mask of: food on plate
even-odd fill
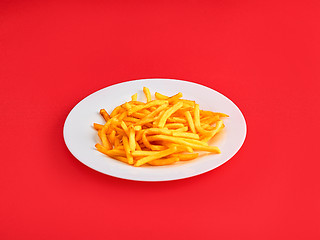
[[[138,101],[138,94],[131,95],[131,100],[120,105],[113,109],[110,114],[105,109],[101,109],[100,113],[105,121],[105,124],[94,123],[93,126],[97,131],[101,142],[94,145],[98,151],[112,158],[136,167],[145,165],[160,166],[172,164],[181,161],[188,161],[198,158],[200,152],[206,152],[212,154],[220,154],[220,148],[208,144],[224,127],[223,118],[228,116],[227,114],[205,110],[200,110],[200,106],[195,101],[182,99],[183,95],[180,92],[172,96],[167,96],[156,92],[153,100],[149,88],[144,87],[143,92],[147,102]]]

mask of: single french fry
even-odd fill
[[[107,149],[103,146],[101,144],[97,143],[98,144],[95,144],[96,149],[100,152],[106,154],[108,150],[109,149]]]
[[[169,117],[167,120],[168,123],[186,123],[187,121],[187,120],[181,117]]]
[[[131,96],[132,101],[137,101],[137,93],[135,93],[135,94]]]
[[[98,130],[102,129],[104,125],[96,123],[93,124],[94,129]]]
[[[127,136],[123,136],[122,140],[124,148],[126,154],[126,158],[127,158],[129,164],[133,164],[133,158],[131,154],[129,145],[129,141]]]
[[[105,120],[107,122],[110,118],[110,116],[105,109],[101,109],[100,112],[100,113]]]
[[[199,153],[178,153],[176,154],[172,154],[172,156],[177,157],[178,157],[180,161],[185,161],[192,160],[198,157],[199,155]]]
[[[128,159],[126,157],[116,156],[112,156],[111,158],[118,160],[125,163],[129,164]]]
[[[183,127],[172,130],[173,131],[185,132],[188,131],[188,127],[186,126],[184,127]]]
[[[142,157],[156,154],[158,151],[150,151],[142,150],[138,150],[134,152],[132,152],[132,156],[135,157]]]
[[[166,112],[166,109],[164,109],[160,112],[159,112],[158,116],[155,120],[154,122],[153,120],[152,126],[154,127],[158,127],[159,122],[162,117]]]
[[[198,139],[196,140],[200,139],[199,135],[198,134],[186,132],[174,131],[173,133],[172,131],[172,136],[177,137],[181,137],[193,139]]]
[[[125,150],[117,149],[113,149],[111,150],[107,150],[105,153],[109,156],[117,156],[126,157],[126,153]]]
[[[186,117],[188,124],[189,127],[192,132],[192,133],[196,133],[195,127],[192,116],[191,115],[190,111],[186,111],[184,114],[185,118]]]
[[[133,165],[137,167],[156,159],[162,158],[169,155],[174,153],[177,150],[176,147],[174,147],[161,151],[158,152],[158,153],[148,156],[147,156],[136,161],[137,162]]]
[[[102,146],[106,148],[107,149],[112,149],[112,146],[108,139],[106,134],[103,128],[102,129],[98,131],[98,136],[100,137],[102,144]]]
[[[140,119],[133,117],[125,117],[124,116],[123,121],[128,122],[136,123],[136,122],[140,121]]]
[[[218,112],[214,112],[214,114],[217,114],[221,117],[229,117],[229,115],[222,113]]]
[[[180,128],[185,127],[183,123],[168,123],[164,126],[167,128],[172,129],[176,129]]]
[[[205,110],[200,110],[201,115],[206,116],[213,116],[218,115],[220,117],[229,117],[229,115],[222,113],[218,112],[214,112]]]
[[[151,144],[150,146],[151,150],[155,151],[159,151],[167,149],[168,148],[162,145],[155,145]]]
[[[147,138],[145,132],[142,136],[142,141],[145,147],[151,149],[151,145]]]
[[[133,113],[129,116],[136,118],[141,119],[145,117],[146,115],[146,114],[138,112],[135,112]]]
[[[125,122],[123,120],[121,123],[122,130],[123,129],[127,136],[129,136],[129,130]]]
[[[108,136],[109,141],[113,146],[115,142],[115,137],[116,131],[114,130],[112,130],[110,134]]]
[[[98,151],[106,155],[111,158],[122,161],[123,162],[128,163],[127,158],[126,158],[122,156],[124,154],[120,154],[116,155],[112,153],[109,152],[111,151],[115,151],[113,150],[108,150],[101,145],[100,144],[96,144],[95,146]]]
[[[172,107],[165,111],[165,112],[161,118],[159,120],[158,127],[163,128],[168,118],[176,111],[180,108],[181,108],[183,104],[182,102],[177,102],[179,103],[174,104]]]
[[[188,146],[182,145],[177,144],[169,142],[163,142],[164,143],[161,143],[169,148],[175,146],[177,147],[177,153],[180,152],[187,152],[192,153],[194,152],[192,148]]]
[[[200,118],[200,113],[199,106],[197,103],[194,108],[194,124],[197,131],[199,132],[200,129],[201,131]]]
[[[164,158],[153,160],[148,162],[148,164],[155,166],[159,166],[168,165],[172,164],[178,161],[179,161],[179,157],[172,157],[168,158]]]
[[[216,146],[206,146],[198,145],[194,144],[192,147],[194,150],[205,151],[213,153],[219,154],[221,153],[220,149]],[[190,145],[192,145],[191,143]]]
[[[129,103],[133,105],[144,105],[145,103],[140,101],[134,100],[136,101],[130,101]]]
[[[118,154],[114,154],[110,151],[116,151],[114,150],[107,150],[106,148],[99,144],[96,144],[95,146],[98,151],[106,155],[111,158],[122,161],[123,162],[128,163],[128,162],[127,158],[123,157],[123,154],[122,153]]]
[[[155,97],[160,100],[165,100],[169,98],[169,97],[157,92],[155,92]]]
[[[151,101],[151,96],[149,88],[145,87],[143,87],[143,91],[146,97],[148,103],[149,102]]]
[[[129,129],[129,147],[131,152],[135,151],[136,147],[135,132],[134,128],[131,126]]]

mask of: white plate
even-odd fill
[[[243,144],[246,136],[246,125],[244,117],[238,107],[229,99],[216,91],[204,86],[194,83],[186,81],[167,79],[143,79],[141,80],[129,81],[107,87],[90,95],[78,103],[69,114],[65,122],[63,131],[65,143],[72,154],[81,162],[91,168],[102,173],[116,177],[126,179],[142,181],[164,181],[181,179],[201,174],[211,170],[221,165],[233,157]],[[96,150],[94,146],[99,141],[96,130],[92,127],[93,123],[104,123],[102,118],[99,113],[100,108],[105,108],[109,113],[117,106],[127,101],[130,101],[133,94],[138,93],[138,100],[146,101],[142,90],[144,86],[149,88],[152,96],[156,91],[167,95],[173,95],[182,91],[184,99],[194,100],[200,105],[200,109],[226,113],[231,117],[224,119],[225,127],[222,132],[217,135],[212,145],[218,146],[221,150],[221,154],[210,154],[191,161],[179,162],[173,165],[163,166],[150,166],[134,167],[110,158]]]

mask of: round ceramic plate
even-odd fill
[[[63,131],[65,143],[72,154],[80,161],[87,166],[95,170],[105,174],[120,178],[141,181],[164,181],[181,179],[201,174],[211,170],[221,165],[233,157],[243,144],[246,136],[246,122],[240,110],[233,102],[223,95],[214,90],[199,84],[181,80],[163,79],[143,79],[141,80],[129,81],[107,87],[96,92],[90,95],[78,103],[70,112],[65,122]],[[138,93],[138,100],[145,101],[145,97],[142,89],[144,86],[149,88],[152,96],[157,92],[170,96],[182,91],[184,99],[194,100],[200,105],[200,109],[229,114],[230,118],[224,118],[225,128],[213,139],[215,140],[209,144],[220,147],[221,154],[207,154],[191,161],[178,162],[172,165],[162,166],[150,166],[134,167],[108,157],[95,149],[95,144],[100,142],[96,130],[92,127],[94,122],[104,124],[104,121],[98,112],[102,108],[106,109],[109,113],[117,106],[131,100],[133,94]]]

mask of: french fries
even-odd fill
[[[131,96],[131,101],[126,102],[113,109],[110,114],[104,109],[100,109],[100,113],[105,122],[104,124],[93,123],[93,127],[97,132],[101,142],[94,145],[98,151],[112,158],[130,165],[137,167],[145,165],[158,166],[173,164],[180,161],[189,161],[195,159],[199,156],[199,151],[203,151],[214,154],[220,154],[220,149],[215,146],[209,146],[208,142],[216,136],[225,126],[221,118],[230,117],[226,114],[204,110],[201,110],[198,104],[194,101],[182,99],[183,96],[180,92],[172,96],[167,96],[157,92],[154,94],[155,98],[153,100],[149,88],[144,87],[143,92],[146,99],[146,103],[137,101],[138,94],[136,93]]]

